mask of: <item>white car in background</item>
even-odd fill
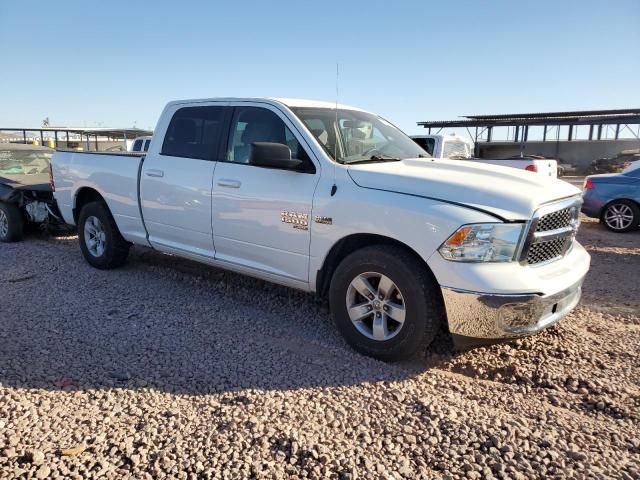
[[[558,168],[557,161],[553,159],[540,158],[533,156],[512,157],[507,159],[496,159],[474,158],[474,143],[462,136],[454,134],[448,135],[415,135],[410,137],[434,158],[445,158],[457,160],[464,160],[479,163],[490,164],[535,172],[543,176],[554,178],[558,178]]]

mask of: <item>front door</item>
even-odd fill
[[[216,259],[236,264],[289,280],[308,283],[308,275],[311,215],[313,194],[319,177],[315,166],[294,134],[288,120],[272,106],[237,106],[233,111],[225,161],[218,162],[214,175],[213,190],[213,230],[216,249]],[[288,145],[292,151],[292,156],[303,160],[303,167],[293,170],[267,168],[249,165],[252,142],[274,142]]]
[[[157,249],[163,251],[192,254],[213,258],[215,253],[211,223],[212,215],[211,197],[213,176],[220,147],[220,140],[224,127],[224,119],[227,109],[222,106],[194,106],[178,108],[173,115],[161,145],[153,143],[143,163],[140,184],[142,212],[150,243]]]

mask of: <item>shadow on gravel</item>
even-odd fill
[[[453,351],[447,334],[441,334],[425,358],[406,363],[388,364],[358,355],[345,344],[330,321],[327,305],[308,294],[144,249],[133,248],[127,265],[119,270],[101,271],[89,267],[81,257],[75,237],[53,238],[35,235],[20,244],[2,245],[0,252],[0,290],[2,294],[0,314],[0,384],[24,389],[79,390],[116,388],[132,389],[149,388],[167,392],[195,394],[253,389],[272,390],[335,386],[398,381],[409,378],[449,360]]]

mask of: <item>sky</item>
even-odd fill
[[[327,0],[318,2],[296,1],[133,1],[111,0],[107,2],[0,0],[0,126],[39,127],[46,116],[54,126],[154,127],[161,110],[168,101],[189,98],[272,96],[336,101],[343,103],[361,107],[386,117],[408,133],[424,133],[417,121],[454,119],[462,115],[640,107],[640,0],[425,1]],[[340,72],[336,83],[336,63]]]

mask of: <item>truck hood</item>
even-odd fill
[[[488,212],[505,220],[513,221],[529,219],[537,208],[542,204],[581,194],[580,190],[566,182],[518,169],[459,160],[429,159],[407,159],[397,162],[368,163],[348,166],[348,173],[356,184],[361,187],[424,197],[459,204]]]

